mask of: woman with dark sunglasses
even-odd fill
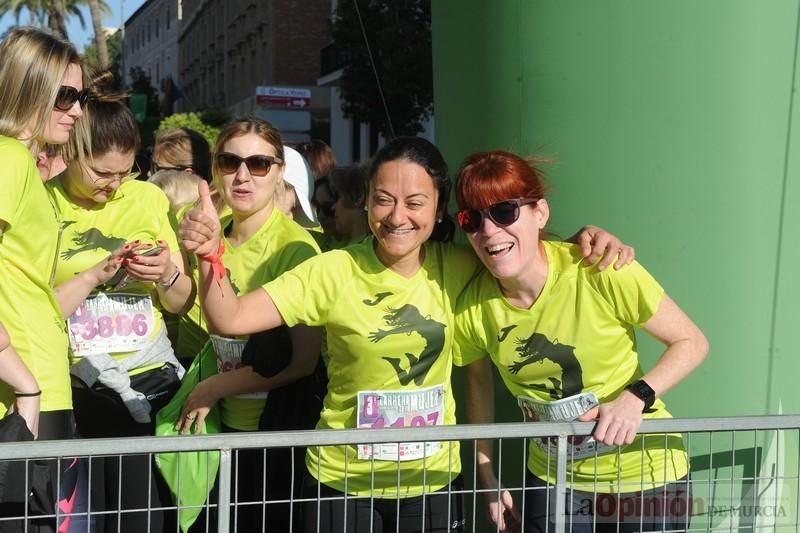
[[[298,324],[325,326],[327,335],[329,384],[318,428],[324,429],[455,424],[455,405],[450,382],[453,342],[453,306],[462,289],[480,266],[468,249],[448,244],[455,227],[445,214],[450,185],[445,159],[431,143],[421,138],[401,137],[389,142],[377,152],[370,165],[366,193],[367,216],[372,236],[348,247],[314,257],[275,280],[245,294],[234,289],[225,277],[216,277],[220,231],[210,199],[201,193],[201,208],[190,212],[181,224],[183,246],[200,257],[202,303],[210,324],[218,331],[233,335]],[[390,443],[382,446],[330,446],[308,449],[306,497],[323,497],[304,506],[305,531],[464,531],[462,497],[451,489],[462,487],[458,442]]]
[[[320,252],[307,231],[286,216],[278,206],[276,192],[286,171],[287,154],[278,131],[267,122],[254,117],[235,120],[221,131],[213,151],[212,172],[214,184],[231,210],[214,221],[222,232],[212,255],[218,258],[219,273],[238,295],[247,293],[275,279]],[[259,430],[261,421],[284,414],[269,411],[271,392],[312,374],[318,365],[322,332],[320,328],[299,325],[288,329],[286,342],[268,345],[269,353],[262,354],[263,359],[290,360],[286,368],[276,372],[266,372],[243,363],[243,354],[249,340],[248,335],[230,335],[211,326],[198,302],[186,317],[203,357],[209,350],[217,362],[218,372],[200,382],[185,401],[178,425],[183,432],[200,431],[211,407],[219,403],[223,432],[246,432]],[[240,450],[236,455],[235,493],[240,504],[231,520],[239,531],[289,531],[288,509],[268,501],[290,498],[292,455],[297,452],[286,450]],[[294,429],[311,429],[317,421],[294,419]],[[277,461],[287,468],[286,476],[280,477],[273,466]],[[313,396],[313,390],[306,388],[300,391],[303,397]],[[189,325],[185,324],[180,337],[190,334]],[[265,460],[270,466],[264,479]],[[320,405],[316,404],[314,416],[318,417]],[[258,503],[267,501],[265,509]],[[185,216],[192,219],[192,211]],[[300,514],[294,510],[295,520]]]
[[[486,270],[471,282],[459,299],[456,316],[457,364],[466,365],[467,413],[472,423],[488,423],[494,421],[494,393],[490,361],[495,364],[509,392],[515,396],[527,420],[597,420],[592,441],[573,441],[567,473],[568,495],[565,509],[555,509],[555,447],[544,439],[532,439],[528,452],[524,521],[527,532],[551,530],[556,516],[565,512],[574,532],[606,531],[685,530],[688,525],[687,498],[688,459],[679,435],[636,436],[643,418],[670,418],[660,397],[697,367],[707,354],[707,342],[701,331],[642,266],[635,263],[623,269],[600,270],[583,262],[581,251],[574,245],[541,240],[550,213],[541,172],[528,161],[505,151],[477,153],[467,159],[457,178],[458,221]],[[510,494],[500,488],[492,464],[491,442],[480,442],[477,449],[478,479],[485,490],[489,516],[502,532],[515,530],[523,516]],[[656,366],[646,372],[640,367],[634,331],[640,327],[666,346]],[[612,498],[614,508],[664,510],[648,515],[645,510],[620,522],[620,517],[594,514],[591,506],[605,498]]]
[[[40,30],[27,28],[10,31],[0,44],[0,177],[0,280],[0,321],[10,337],[11,348],[3,351],[0,366],[15,370],[0,386],[0,418],[13,408],[24,418],[32,435],[42,440],[71,438],[73,434],[72,404],[66,355],[68,346],[63,317],[54,294],[52,277],[58,244],[59,226],[36,166],[36,157],[44,145],[62,146],[75,134],[74,125],[82,115],[84,77],[79,56],[71,44]],[[27,523],[29,531],[56,530],[55,519],[38,519],[34,515],[55,513],[57,496],[51,487],[61,474],[55,461],[31,461],[30,468],[42,476],[42,483],[31,487],[23,467],[20,476],[7,476],[1,502],[4,517],[25,515],[29,492],[34,492],[34,502],[26,511],[35,517]],[[5,527],[23,526],[20,521],[2,523]],[[15,352],[25,364],[19,366]]]
[[[69,158],[66,171],[46,184],[52,203],[62,223],[61,244],[54,275],[57,297],[68,317],[69,357],[75,418],[78,433],[81,438],[153,436],[155,414],[177,392],[184,370],[175,356],[167,336],[162,311],[179,314],[186,311],[195,299],[194,283],[177,242],[177,224],[164,193],[154,184],[135,180],[140,175],[134,157],[141,144],[137,124],[122,94],[109,92],[110,74],[95,79],[81,127],[90,129],[91,144],[81,158]],[[162,511],[130,511],[171,505],[168,490],[147,455],[97,458],[91,460],[91,511],[107,511],[92,518],[100,531],[161,531],[165,524],[172,525],[175,519]]]

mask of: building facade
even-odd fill
[[[178,82],[178,42],[179,28],[182,18],[182,0],[147,0],[125,21],[122,51],[122,73],[125,84],[129,86],[133,80],[131,76],[132,69],[139,68],[150,80],[151,85],[158,90],[163,113],[168,115],[172,108],[172,102],[176,97],[175,86]]]
[[[259,113],[260,109],[256,102],[256,87],[267,86],[305,88],[312,91],[311,111],[329,108],[328,91],[315,86],[320,70],[320,49],[330,41],[330,0],[184,0],[183,5],[184,18],[178,39],[179,53],[179,76],[184,110],[224,109],[236,115]]]

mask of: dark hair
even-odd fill
[[[309,142],[298,145],[296,149],[306,160],[311,168],[314,179],[317,180],[327,175],[335,169],[336,165],[336,160],[332,150],[328,144],[321,140],[316,139]]]
[[[547,191],[544,181],[544,175],[535,165],[547,161],[542,159],[524,159],[512,153],[501,150],[479,152],[468,157],[459,171],[457,177],[455,194],[459,209],[481,209],[501,201],[520,198],[542,199]]]
[[[441,153],[431,142],[419,137],[404,137],[400,136],[393,139],[379,149],[369,164],[368,181],[374,180],[381,165],[385,163],[400,160],[405,160],[419,165],[428,173],[439,193],[437,211],[441,210],[443,214],[441,222],[437,220],[430,238],[435,241],[448,242],[452,240],[455,232],[455,224],[446,212],[451,184],[447,165]]]
[[[110,72],[104,72],[96,77],[92,82],[88,101],[85,110],[91,133],[91,147],[88,155],[92,157],[101,156],[112,151],[137,153],[141,145],[137,122],[125,101],[127,94],[112,90],[113,76]]]
[[[317,187],[323,186],[327,183],[331,191],[335,196],[343,198],[347,207],[361,207],[365,204],[366,192],[366,181],[365,176],[366,172],[363,166],[355,166],[351,167],[338,168],[331,171],[327,177],[320,178],[317,182]]]

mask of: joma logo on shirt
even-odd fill
[[[387,308],[387,314],[383,316],[385,324],[391,328],[386,330],[380,329],[369,333],[369,339],[376,343],[387,336],[400,334],[409,335],[416,333],[426,341],[421,353],[417,355],[406,352],[405,356],[410,366],[407,370],[402,367],[400,358],[384,356],[383,359],[392,365],[398,376],[400,383],[405,387],[413,381],[418,386],[422,385],[432,365],[441,353],[444,347],[445,333],[444,335],[445,325],[422,315],[416,307],[406,304],[399,308]]]
[[[550,360],[561,368],[561,379],[551,376],[547,378],[550,382],[551,388],[546,384],[530,384],[531,387],[546,392],[554,399],[560,399],[580,393],[583,389],[582,374],[582,368],[575,355],[575,348],[569,345],[561,344],[556,340],[552,343],[545,335],[538,333],[533,333],[529,338],[516,338],[514,342],[518,346],[514,349],[520,355],[520,360],[507,366],[509,372],[516,375],[526,366],[537,362],[542,363],[546,360]]]
[[[77,232],[72,238],[73,244],[78,247],[67,250],[61,253],[63,260],[68,260],[79,253],[101,249],[108,251],[110,253],[114,251],[125,244],[125,239],[111,236],[107,236],[100,230],[96,228],[90,228],[83,232]],[[65,228],[75,223],[75,221],[64,221],[61,228]]]

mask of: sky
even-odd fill
[[[82,9],[86,26],[86,28],[81,28],[79,20],[75,17],[69,18],[67,30],[70,39],[81,52],[93,37],[93,32],[90,14],[87,6],[83,6]],[[104,27],[112,27],[116,28],[120,27],[122,19],[120,15],[122,6],[124,3],[124,18],[127,19],[143,4],[145,0],[106,0],[112,11],[111,15],[104,18],[103,23]],[[4,33],[11,27],[15,25],[16,21],[12,13],[0,18],[0,36]],[[20,17],[20,24],[27,24],[28,18],[27,12],[23,12]]]

